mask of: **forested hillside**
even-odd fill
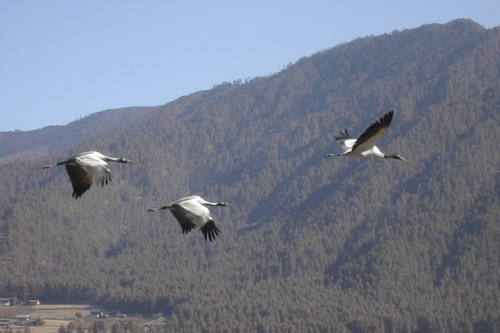
[[[179,332],[499,332],[500,328],[500,157],[498,145],[500,122],[500,28],[486,29],[469,20],[457,20],[444,25],[435,24],[379,36],[361,38],[303,58],[274,75],[219,85],[210,90],[195,93],[167,104],[128,125],[99,134],[50,157],[0,165],[0,296],[27,300],[88,302],[128,313],[162,313],[169,316],[168,331]],[[41,170],[42,165],[58,162],[86,150],[98,150],[108,155],[135,160],[131,165],[110,164],[115,179],[106,187],[94,186],[77,201],[71,197],[72,189],[64,168]],[[198,230],[185,235],[170,212],[145,213],[149,209],[195,193],[210,201],[228,201],[233,207],[211,208],[221,233],[214,242],[206,242]],[[360,160],[343,157],[323,158],[324,153],[341,152],[333,137],[346,127],[354,137],[391,108],[396,112],[390,128],[377,144],[383,152],[402,154],[409,162],[377,158]]]
[[[115,109],[98,112],[74,121],[64,126],[49,126],[41,129],[30,131],[26,131],[0,132],[0,164],[16,161],[34,159],[53,154],[78,143],[83,140],[118,127],[122,127],[147,114],[155,109],[154,107],[129,107],[127,108]]]

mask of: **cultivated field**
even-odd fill
[[[87,318],[91,313],[87,310],[91,307],[84,305],[38,305],[34,306],[4,306],[0,307],[0,318],[6,318],[10,319],[10,323],[9,328],[13,329],[14,333],[17,329],[24,331],[25,326],[19,325],[17,323],[16,316],[30,314],[32,320],[40,318],[46,323],[42,326],[29,326],[30,332],[33,333],[53,333],[58,331],[61,325],[67,326],[72,320],[76,325],[77,327],[80,322],[82,327],[88,327],[89,324],[85,325],[84,321],[91,321]],[[81,313],[81,319],[77,318],[76,313]]]
[[[137,317],[117,318],[111,318],[99,319],[95,317],[90,317],[89,311],[92,307],[88,305],[72,305],[68,304],[60,305],[47,305],[46,304],[33,306],[0,306],[0,318],[9,319],[10,323],[9,327],[14,332],[19,331],[24,332],[25,326],[17,324],[16,315],[31,315],[31,320],[41,319],[45,322],[43,326],[29,326],[30,333],[57,333],[62,324],[65,328],[71,322],[87,331],[92,325],[94,321],[102,321],[108,330],[115,322],[122,321],[131,321],[135,323],[142,324],[150,323],[153,325],[163,325],[156,320],[152,321]],[[0,330],[4,330],[5,326],[0,326]],[[79,319],[77,313],[81,315]]]
[[[42,326],[30,326],[31,333],[50,333],[57,332],[61,325],[67,326],[72,321],[78,325],[76,313],[80,313],[82,319],[87,318],[91,313],[87,310],[91,307],[83,305],[38,305],[33,307],[34,312],[32,314],[32,319],[40,318],[44,320],[45,324]]]

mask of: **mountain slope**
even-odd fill
[[[53,154],[78,143],[86,139],[107,131],[122,127],[151,112],[156,108],[153,107],[131,107],[119,109],[109,110],[95,113],[75,121],[63,126],[49,126],[38,130],[28,131],[0,132],[0,164],[21,160],[34,159]]]
[[[428,25],[387,35],[363,38],[314,54],[272,76],[256,78],[245,84],[226,84],[179,99],[122,128],[100,134],[49,158],[5,164],[0,169],[0,201],[2,266],[0,284],[3,293],[26,298],[96,302],[128,312],[169,314],[169,329],[176,331],[231,331],[470,332],[499,325],[500,229],[498,223],[500,184],[497,139],[500,122],[500,29],[486,29],[469,20],[457,20],[444,25]],[[113,183],[103,188],[95,187],[75,201],[64,170],[39,170],[40,166],[67,158],[74,153],[91,149],[137,161],[134,165],[110,165],[115,175]],[[198,230],[184,236],[170,212],[145,213],[149,207],[164,204],[194,192],[211,201],[222,200],[235,204],[234,208],[213,209],[221,235],[215,242],[205,242]],[[396,109],[392,126],[377,145],[385,152],[403,154],[410,162],[380,159],[321,158],[325,153],[340,151],[333,138],[344,126],[355,136],[390,109]]]

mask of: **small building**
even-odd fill
[[[30,314],[28,315],[17,315],[16,318],[17,320],[19,325],[28,325],[30,323],[31,319],[31,315]]]
[[[0,305],[6,306],[10,306],[11,304],[11,298],[0,298]]]
[[[99,309],[93,309],[89,311],[91,317],[102,318],[107,318],[108,316],[108,314],[104,312]]]

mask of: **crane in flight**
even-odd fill
[[[216,235],[218,236],[219,230],[214,223],[213,218],[209,210],[206,206],[232,206],[231,204],[224,202],[209,202],[196,195],[185,197],[171,203],[171,204],[157,208],[150,208],[147,212],[154,212],[160,210],[170,210],[179,223],[182,229],[182,233],[189,233],[194,228],[200,229],[204,236],[205,240],[209,239],[210,241],[214,240]]]
[[[344,156],[356,158],[365,158],[373,156],[385,158],[391,158],[406,161],[408,160],[398,154],[386,154],[381,152],[375,145],[379,138],[386,132],[390,125],[394,114],[393,110],[391,110],[370,126],[356,139],[351,137],[346,128],[339,136],[335,138],[337,142],[344,152],[336,154],[332,153],[324,155],[324,157],[340,156]]]
[[[112,175],[107,163],[109,161],[124,163],[134,163],[126,158],[116,158],[106,156],[96,151],[90,151],[88,152],[84,152],[70,158],[69,160],[60,162],[54,165],[48,165],[41,167],[44,169],[55,167],[61,165],[65,165],[67,172],[72,184],[73,190],[72,197],[78,198],[90,188],[94,179],[96,183],[102,186],[112,180]]]

